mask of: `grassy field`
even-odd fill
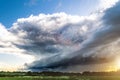
[[[36,76],[34,77],[30,76],[27,76],[23,77],[0,77],[0,80],[120,80],[120,76],[71,76],[73,77],[67,76],[58,76],[54,77],[50,76]]]

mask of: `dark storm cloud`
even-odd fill
[[[61,57],[55,56],[52,58],[48,58],[44,60],[45,59],[41,60],[38,60],[34,62],[32,63],[34,64],[28,65],[30,70],[31,68],[34,72],[36,70],[43,71],[41,70],[45,70],[49,69],[47,70],[54,69],[52,70],[59,69],[65,69],[69,67],[73,66],[73,67],[77,65],[86,65],[93,64],[91,65],[96,64],[106,63],[110,61],[109,59],[105,58],[98,58],[100,57],[96,58],[95,56],[95,58],[88,56],[90,57],[85,57],[85,58],[80,56],[75,58],[65,58],[60,60],[56,59]],[[51,61],[53,62],[48,62]]]
[[[31,55],[35,57],[35,60],[30,64],[26,64],[27,68],[31,70],[64,70],[68,68],[69,67],[73,67],[78,65],[82,66],[86,65],[101,64],[113,61],[114,58],[118,56],[118,53],[115,51],[119,51],[119,47],[118,43],[120,43],[119,35],[120,33],[120,12],[119,8],[120,6],[120,2],[119,2],[111,8],[109,8],[105,11],[102,13],[98,13],[90,15],[91,16],[83,17],[70,15],[63,13],[59,13],[44,15],[46,14],[41,14],[37,16],[33,16],[33,15],[27,18],[21,18],[17,20],[9,30],[0,27],[2,29],[3,33],[7,33],[7,37],[9,34],[10,38],[6,39],[0,32],[0,36],[2,36],[0,40],[0,49],[3,48],[8,50],[9,51],[10,50],[6,48],[12,47],[9,49],[14,51],[15,50],[18,52],[25,54]],[[4,43],[8,42],[7,43],[7,44]]]
[[[77,65],[84,65],[95,64],[99,64],[109,62],[113,60],[114,60],[117,55],[116,53],[110,52],[112,47],[119,47],[114,44],[114,43],[118,41],[120,36],[120,8],[120,3],[119,1],[116,5],[111,8],[108,9],[101,14],[104,14],[100,21],[102,22],[99,26],[101,27],[99,28],[98,26],[98,28],[93,34],[91,37],[86,39],[85,41],[81,42],[81,46],[80,50],[76,51],[72,53],[67,54],[66,56],[62,56],[61,54],[57,54],[57,55],[45,58],[45,59],[34,61],[33,64],[29,65],[29,68],[33,70],[35,69],[39,70],[46,69],[52,69],[62,67],[67,67]],[[62,31],[67,29],[69,27],[63,27],[60,31],[61,34],[62,32]],[[115,48],[114,50],[116,50]]]
[[[90,24],[91,26],[93,22],[91,21],[94,21],[94,18],[89,17],[83,18],[79,16],[74,16],[68,15],[64,13],[58,13],[49,15],[41,14],[38,16],[31,16],[28,18],[24,18],[18,19],[18,21],[12,25],[14,26],[9,30],[12,34],[17,36],[18,40],[18,42],[13,42],[15,46],[21,49],[27,50],[25,51],[33,55],[41,54],[43,55],[47,53],[47,54],[52,53],[61,54],[59,53],[64,54],[69,53],[69,51],[68,49],[66,52],[66,46],[69,49],[73,46],[73,47],[78,44],[79,44],[85,40],[86,40],[87,34],[91,31],[92,31],[94,26],[93,25],[90,29],[89,26]],[[88,23],[83,25],[83,23],[86,23],[86,22]],[[87,30],[89,29],[90,31]],[[74,48],[73,51],[75,50]],[[77,21],[76,19],[77,17]]]
[[[116,2],[116,5],[111,8],[110,8],[104,12],[106,13],[103,18],[104,19],[106,24],[117,25],[115,24],[120,24],[120,17],[119,12],[120,14],[120,8],[119,10],[120,6],[120,0],[117,4]]]
[[[83,49],[86,50],[92,48],[97,48],[95,47],[106,45],[110,43],[115,42],[120,38],[120,34],[119,36],[120,32],[120,9],[119,11],[120,6],[120,2],[119,1],[116,5],[111,8],[110,8],[105,11],[103,16],[101,20],[102,20],[103,23],[101,24],[102,28],[97,31],[94,35],[91,40],[84,44],[84,45]]]
[[[100,18],[95,16],[97,15],[92,15],[88,17],[86,17],[74,16],[63,13],[57,13],[49,15],[41,14],[38,16],[31,16],[27,18],[22,18],[17,20],[17,22],[13,24],[13,28],[12,26],[9,30],[10,33],[16,37],[16,41],[12,42],[12,46],[13,45],[22,50],[24,50],[23,54],[28,54],[33,56],[35,57],[35,61],[31,64],[28,64],[28,69],[37,67],[46,68],[64,66],[64,67],[71,64],[71,66],[79,63],[74,62],[72,64],[71,60],[73,60],[74,56],[72,53],[82,47],[82,43],[88,39],[92,34],[94,30],[96,30],[98,24],[94,25],[99,19]],[[81,55],[80,61],[81,60],[83,59]],[[88,58],[87,57],[85,61],[87,61]],[[82,60],[80,63],[81,64],[82,64]],[[97,21],[96,19],[97,17]]]

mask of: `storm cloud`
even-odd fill
[[[80,46],[79,45],[79,50],[77,50],[73,52],[68,53],[67,55],[63,57],[61,54],[46,58],[46,59],[35,61],[30,67],[30,68],[34,69],[46,69],[63,68],[78,65],[83,65],[96,64],[107,63],[112,61],[117,57],[119,56],[119,38],[120,29],[119,28],[120,24],[120,20],[119,12],[120,14],[119,8],[120,4],[119,2],[114,6],[106,10],[102,13],[98,13],[101,14],[103,14],[101,18],[99,19],[97,18],[95,19],[100,21],[96,23],[93,22],[91,26],[95,26],[98,28],[94,31],[89,30],[86,32],[90,31],[92,35],[86,34],[90,36],[84,39],[84,37],[82,42],[79,42]],[[82,24],[89,24],[90,21],[88,22]],[[91,27],[89,25],[87,26]],[[97,24],[99,25],[96,25]],[[47,64],[44,64],[45,63]],[[35,65],[37,66],[34,66]]]
[[[21,18],[16,21],[11,28],[7,29],[1,24],[0,25],[0,49],[0,53],[17,53],[30,55],[34,57],[35,58],[33,62],[31,63],[26,63],[27,69],[35,71],[50,70],[64,70],[70,68],[68,67],[80,66],[91,65],[102,64],[112,62],[115,58],[119,56],[119,47],[120,41],[119,37],[120,31],[120,9],[119,11],[120,5],[120,1],[113,6],[102,12],[95,13],[90,15],[91,16],[84,16],[70,15],[63,12],[62,13],[46,14],[40,14],[37,16],[31,15],[30,17],[26,18]]]
[[[26,50],[29,54],[38,56],[39,55],[43,56],[46,55],[53,55],[64,54],[69,53],[69,50],[73,51],[76,49],[70,50],[74,47],[77,49],[82,42],[87,39],[89,33],[92,33],[93,29],[94,31],[96,26],[88,27],[93,24],[93,21],[98,22],[96,21],[95,20],[96,16],[94,15],[89,16],[91,17],[84,17],[68,15],[64,13],[57,13],[55,14],[49,15],[41,14],[38,16],[31,16],[28,18],[26,18],[18,19],[18,21],[12,25],[14,26],[9,29],[9,30],[12,34],[18,38],[18,40],[17,42],[13,42],[14,45],[19,48],[22,49]]]

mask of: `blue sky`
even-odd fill
[[[22,61],[23,63],[26,59],[21,58],[23,59],[21,59],[20,55],[16,55],[12,54],[14,55],[8,54],[3,54],[5,53],[2,54],[1,52],[0,57],[0,62],[6,62],[7,59],[7,63],[10,64],[15,65],[13,64],[23,64]],[[16,63],[16,62],[17,62],[18,63]]]
[[[40,14],[41,13],[49,14],[59,12],[64,12],[70,14],[78,15],[85,16],[83,15],[88,15],[93,11],[95,10],[95,6],[97,6],[99,2],[98,0],[84,0],[86,1],[82,0],[11,0],[13,1],[9,0],[0,0],[0,22],[6,26],[7,27],[11,27],[13,22],[15,22],[18,18],[27,17],[31,15],[31,14],[36,15]]]

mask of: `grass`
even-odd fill
[[[47,76],[42,77],[44,76],[35,77],[27,76],[25,77],[0,77],[0,80],[70,80],[72,79],[68,79],[70,78],[66,76],[57,77]]]
[[[120,76],[71,76],[73,77],[67,76],[58,76],[54,77],[50,76],[34,76],[36,77],[29,76],[26,76],[22,77],[0,77],[0,80],[120,80]]]

